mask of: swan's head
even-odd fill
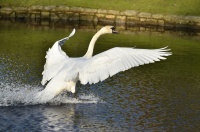
[[[101,29],[100,31],[104,34],[110,33],[111,34],[117,34],[119,32],[116,31],[114,26],[106,26],[102,28]]]

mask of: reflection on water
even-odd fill
[[[52,101],[44,105],[34,105],[33,94],[44,88],[40,85],[41,75],[45,61],[44,57],[47,50],[55,41],[68,35],[71,31],[74,25],[66,26],[63,28],[46,27],[26,25],[15,23],[11,23],[0,22],[0,91],[0,131],[198,131],[200,127],[199,121],[200,117],[200,99],[199,95],[200,91],[200,57],[199,59],[200,51],[200,40],[198,36],[199,32],[179,32],[165,31],[159,32],[143,30],[135,30],[136,28],[122,29],[119,35],[105,35],[99,38],[95,48],[95,54],[116,46],[120,46],[144,48],[159,48],[167,45],[172,49],[173,55],[168,57],[167,61],[162,61],[154,64],[141,66],[118,74],[108,79],[103,82],[92,85],[85,85],[77,84],[77,92],[78,99],[74,98],[68,93],[64,93]],[[82,56],[86,51],[89,42],[96,30],[92,27],[81,29],[81,26],[75,25],[77,32],[63,47],[69,56]]]

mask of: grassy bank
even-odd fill
[[[198,0],[149,0],[122,0],[118,1],[114,0],[89,0],[85,1],[81,0],[0,0],[0,5],[3,6],[23,6],[42,5],[46,5],[44,6],[51,5],[59,5],[74,6],[92,8],[96,8],[116,10],[122,11],[127,10],[135,10],[145,12],[167,14],[186,15],[195,15],[200,16],[200,7],[199,9],[200,1]]]

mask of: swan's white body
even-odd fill
[[[172,54],[166,51],[170,50],[165,48],[157,49],[146,49],[126,48],[122,48],[116,47],[96,55],[92,57],[95,43],[99,36],[103,34],[110,33],[115,33],[114,27],[110,26],[104,27],[95,34],[90,43],[88,49],[86,53],[83,57],[77,58],[69,58],[63,50],[62,52],[61,46],[68,39],[75,34],[75,28],[69,36],[63,39],[56,42],[55,43],[52,48],[48,50],[46,57],[46,62],[43,73],[42,85],[45,85],[47,81],[51,81],[47,85],[45,89],[37,94],[37,98],[44,101],[48,101],[60,93],[66,90],[75,93],[76,82],[79,80],[82,84],[88,84],[86,83],[92,84],[102,81],[112,76],[121,71],[124,71],[137,66],[145,64],[153,63],[160,60],[167,59],[164,57]]]

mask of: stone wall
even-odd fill
[[[67,21],[87,21],[99,23],[112,24],[125,24],[130,26],[135,25],[149,26],[153,26],[172,27],[172,28],[177,27],[186,27],[200,29],[200,16],[183,16],[171,15],[155,14],[144,12],[140,12],[132,10],[120,11],[111,10],[97,9],[93,9],[78,7],[56,6],[32,6],[30,7],[1,7],[0,10],[0,17],[1,19],[8,18],[23,19],[22,20],[30,19],[34,19],[56,21],[62,20]]]

